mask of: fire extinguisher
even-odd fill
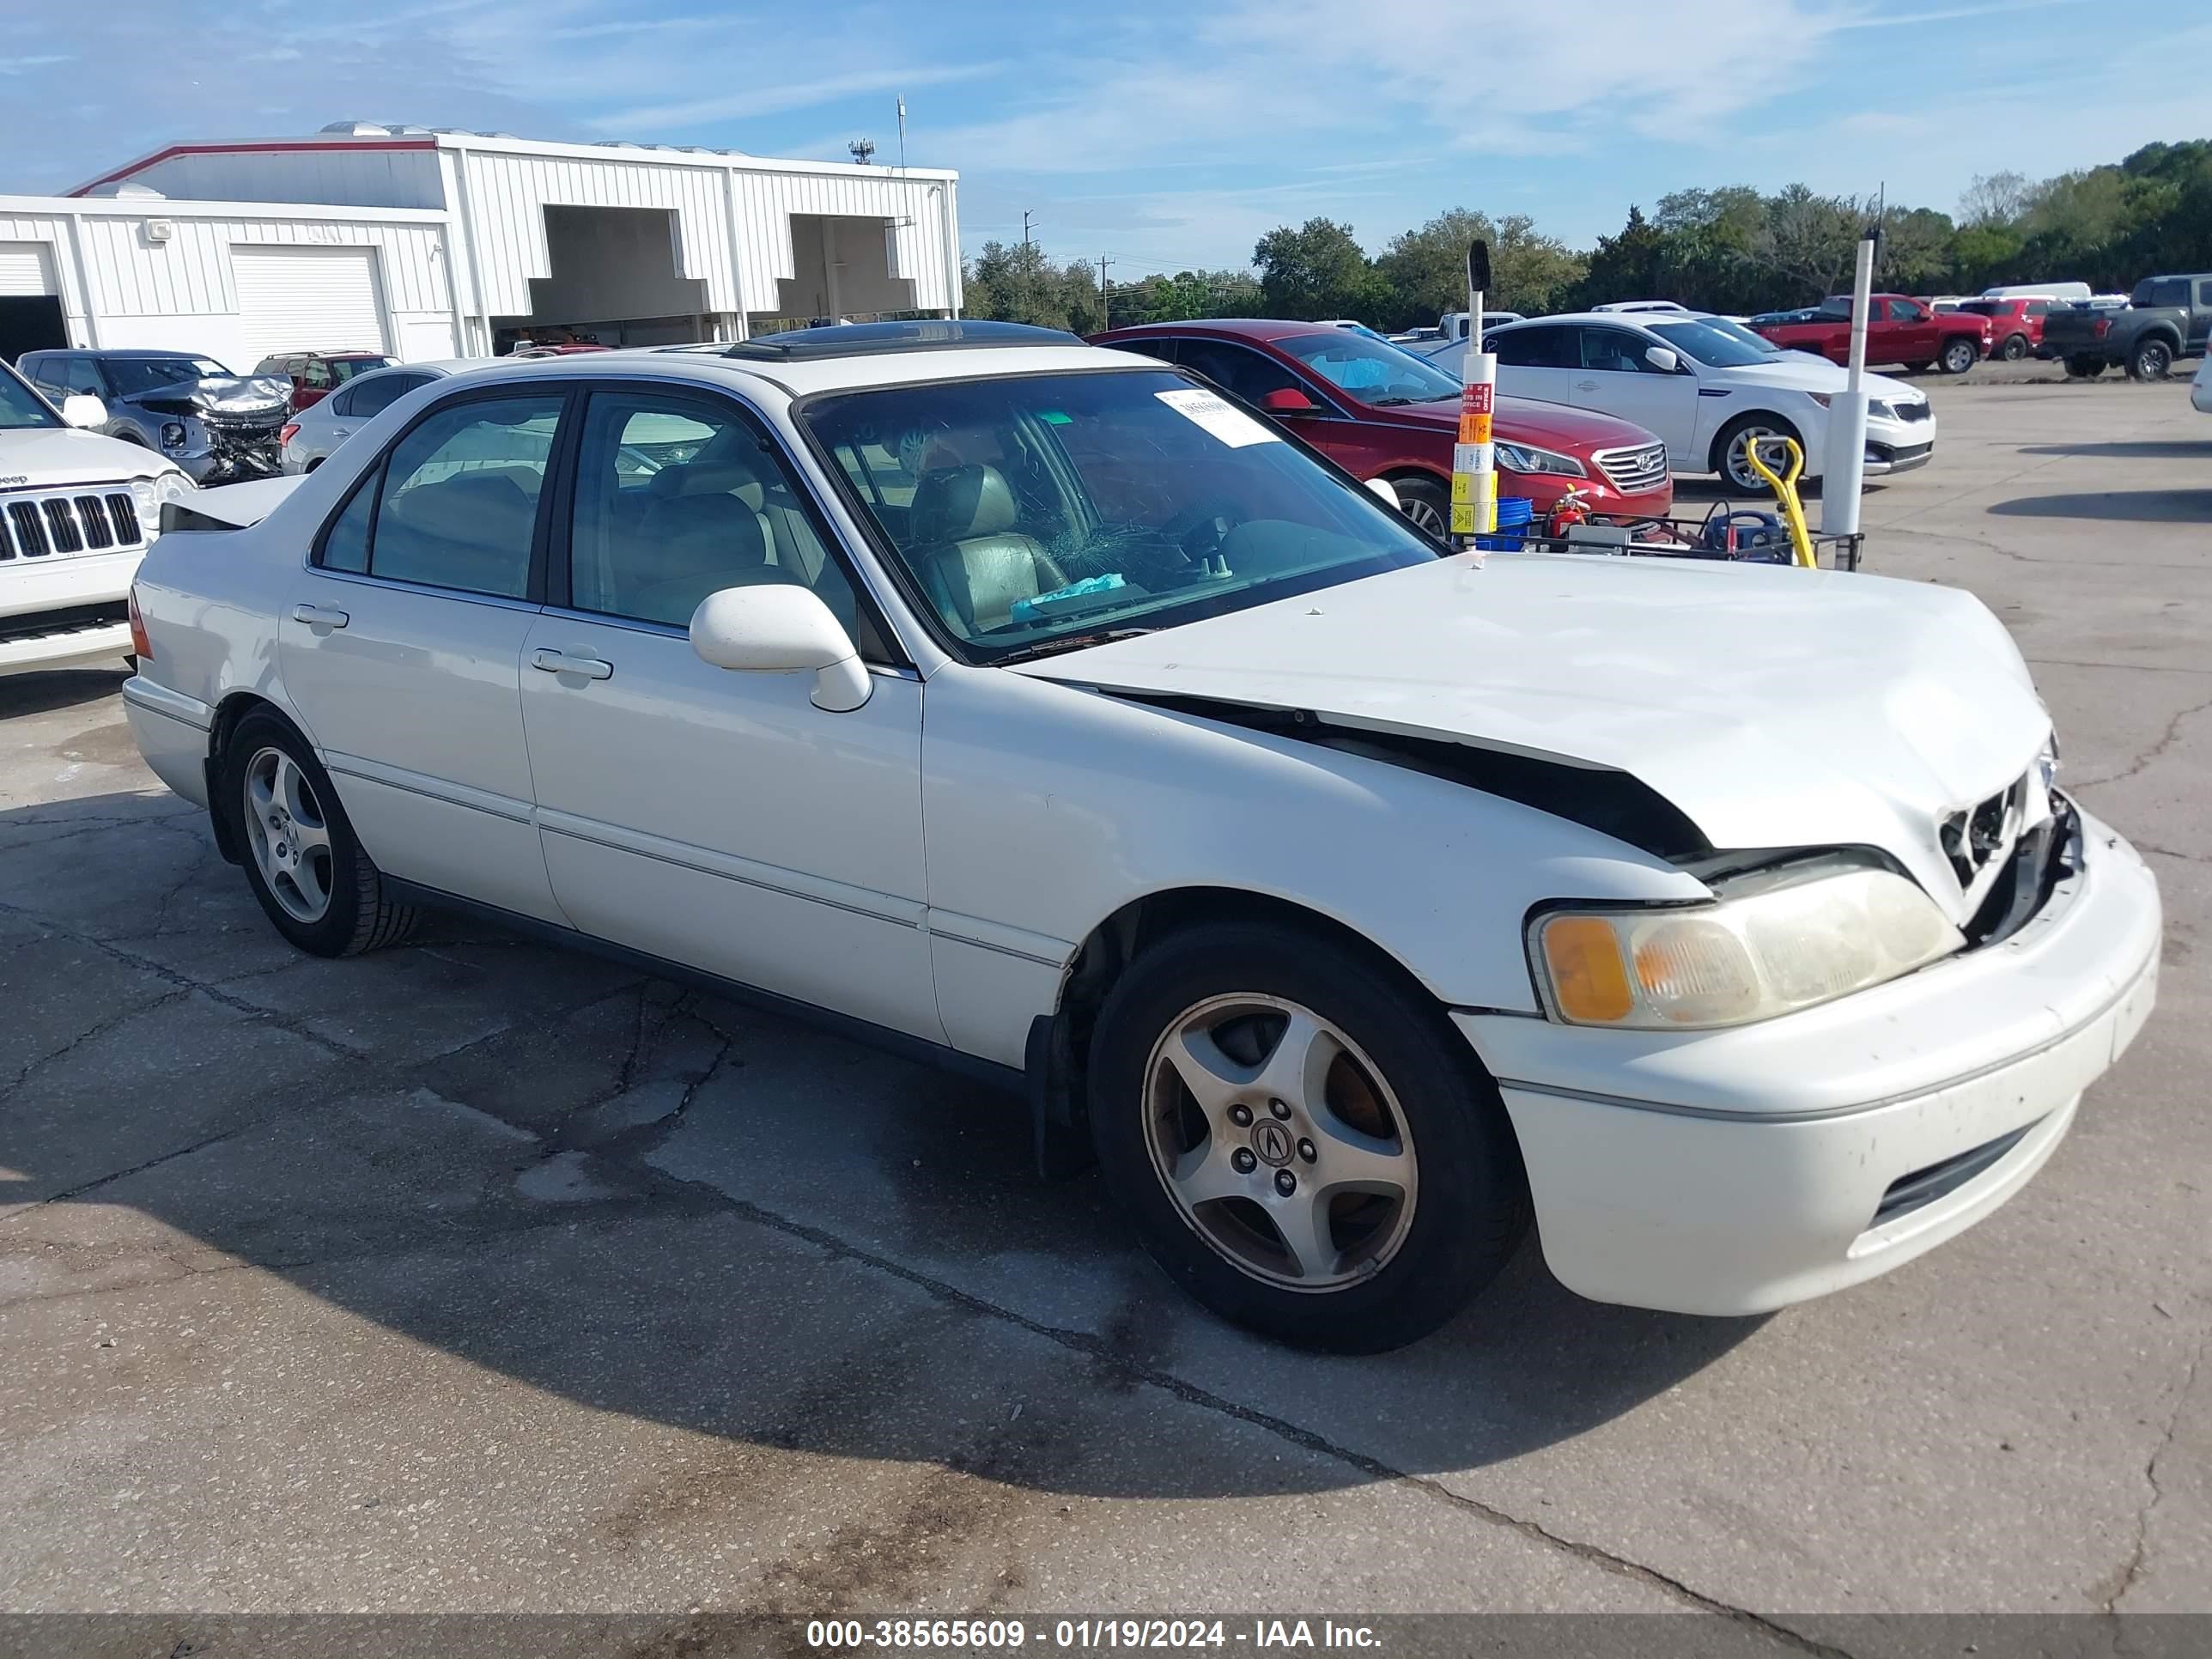
[[[1558,499],[1547,516],[1546,534],[1548,539],[1561,540],[1571,526],[1587,523],[1591,516],[1589,498],[1580,488],[1570,489]]]

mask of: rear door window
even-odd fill
[[[373,491],[365,484],[326,533],[318,557],[324,568],[364,569],[372,576],[513,599],[529,593],[538,507],[566,394],[542,392],[514,397],[472,398],[449,404],[418,422],[395,443],[382,462],[373,511],[362,513],[362,503]]]
[[[1509,329],[1492,337],[1491,346],[1501,366],[1556,368],[1579,367],[1579,331],[1558,325]]]

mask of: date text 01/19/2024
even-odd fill
[[[861,1649],[983,1650],[1021,1649],[1032,1642],[1057,1650],[1222,1649],[1235,1646],[1261,1651],[1302,1649],[1376,1650],[1381,1646],[1379,1634],[1365,1625],[1298,1619],[1252,1619],[1234,1624],[1222,1619],[1079,1618],[1035,1621],[1004,1617],[991,1619],[945,1618],[810,1620],[805,1632],[807,1646],[827,1651],[854,1651]]]

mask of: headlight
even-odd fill
[[[1524,474],[1553,474],[1577,477],[1588,477],[1584,466],[1573,457],[1535,447],[1500,441],[1495,444],[1494,452],[1498,465],[1506,470]]]
[[[1805,395],[1817,406],[1824,410],[1828,409],[1832,403],[1832,394],[1808,392]]]
[[[1748,1024],[1823,1003],[1895,978],[1962,948],[1964,938],[1917,885],[1886,870],[1857,868],[1791,881],[1784,877],[1709,904],[1674,908],[1554,911],[1538,918],[1530,930],[1530,955],[1548,1012],[1565,1023],[1648,1030],[1691,1030]]]
[[[1889,402],[1870,399],[1868,405],[1868,416],[1869,420],[1895,421],[1898,417],[1895,409]]]
[[[130,486],[140,517],[142,533],[149,544],[161,532],[160,509],[167,502],[188,499],[197,489],[190,477],[179,471],[168,471],[154,479],[134,480]]]

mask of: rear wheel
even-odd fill
[[[2026,359],[2030,354],[2031,343],[2026,333],[2014,333],[2007,337],[2001,347],[1999,354],[2005,362],[2017,362]]]
[[[1446,488],[1432,478],[1417,475],[1395,477],[1390,481],[1398,495],[1401,513],[1419,528],[1440,540],[1448,537],[1449,527],[1449,498]]]
[[[2153,338],[2139,342],[2130,355],[2126,371],[2130,377],[2142,382],[2165,379],[2173,360],[2173,349],[2164,339]]]
[[[2065,359],[2065,370],[2069,378],[2086,380],[2094,379],[2100,375],[2106,364],[2100,358],[2084,356],[2075,356]]]
[[[289,723],[270,712],[248,714],[233,732],[225,750],[220,808],[232,812],[249,884],[272,924],[295,946],[315,955],[340,957],[398,943],[414,929],[418,912],[389,899],[383,878],[356,840],[331,782],[310,746]]]
[[[1946,343],[1939,356],[1938,363],[1945,374],[1954,375],[1963,374],[1972,368],[1979,357],[1978,349],[1972,340],[1962,336]]]
[[[1907,363],[1903,366],[1908,373],[1917,374],[1926,373],[1933,365],[1930,361],[1923,360]]]
[[[1174,1280],[1218,1315],[1290,1343],[1340,1352],[1379,1352],[1414,1340],[1444,1322],[1500,1270],[1524,1229],[1528,1200],[1517,1151],[1501,1101],[1462,1041],[1417,989],[1326,941],[1284,927],[1222,923],[1193,929],[1152,945],[1130,968],[1102,1008],[1091,1048],[1089,1098],[1094,1138],[1104,1172],[1147,1250]]]

